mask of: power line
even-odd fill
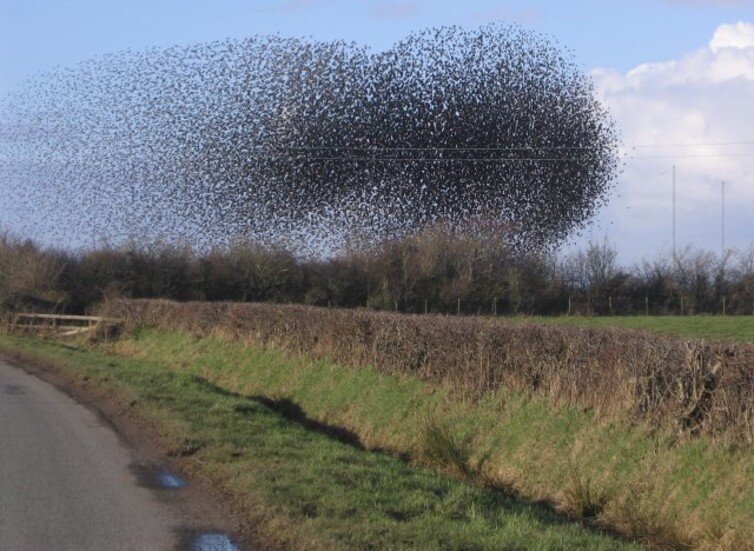
[[[646,148],[679,147],[693,147],[716,146],[750,146],[754,145],[754,141],[743,141],[741,142],[710,142],[688,143],[679,143],[657,144],[643,144],[631,145],[632,148]]]
[[[247,160],[259,160],[274,161],[278,160],[293,161],[315,161],[370,162],[473,162],[477,163],[490,162],[555,162],[576,161],[580,162],[594,160],[587,157],[534,157],[530,158],[522,157],[470,157],[466,158],[460,157],[455,158],[433,157],[392,157],[340,156],[317,157],[313,156],[281,156],[275,157],[247,156]],[[750,154],[726,154],[692,155],[644,156],[630,157],[626,160],[645,160],[708,158],[743,157],[753,157],[754,153]]]
[[[586,159],[577,157],[557,158],[532,158],[516,157],[494,158],[430,158],[426,157],[422,158],[416,157],[412,158],[380,157],[316,157],[301,156],[297,157],[279,157],[275,158],[263,157],[247,157],[247,159],[272,161],[279,160],[289,161],[293,160],[312,161],[333,161],[356,162],[541,162],[583,161]]]
[[[325,146],[305,145],[257,144],[248,147],[255,149],[298,150],[334,150],[385,151],[559,151],[602,150],[609,149],[610,145],[592,146],[552,146],[536,145],[514,146],[455,146],[451,147],[445,146],[380,146],[366,145],[362,146],[346,145],[329,145]],[[740,142],[711,142],[660,144],[627,144],[623,146],[630,149],[647,148],[724,146],[754,146],[754,141],[744,141]],[[748,155],[746,154],[711,154],[715,155]]]
[[[400,146],[310,146],[306,145],[302,146],[278,145],[264,144],[266,145],[252,145],[251,148],[257,149],[261,149],[265,148],[283,150],[339,150],[380,151],[547,151],[570,150],[600,150],[609,149],[609,145],[601,146],[532,146],[508,147],[440,147],[428,146],[424,147]]]
[[[754,153],[723,153],[719,154],[712,154],[670,155],[642,156],[630,157],[633,159],[671,159],[694,158],[715,158],[738,157],[753,157]]]

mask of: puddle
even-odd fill
[[[7,395],[22,395],[26,394],[26,389],[22,386],[11,384],[3,384],[2,389],[3,393]]]
[[[136,477],[138,485],[149,488],[159,490],[178,490],[187,487],[187,481],[183,478],[165,469],[146,463],[137,462],[130,465],[129,469]]]
[[[155,474],[156,484],[163,488],[170,489],[180,489],[186,487],[187,483],[186,480],[165,470],[158,470]]]
[[[240,550],[227,535],[220,533],[207,533],[198,535],[193,541],[191,548],[192,551],[240,551]]]

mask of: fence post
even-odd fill
[[[398,310],[398,301],[396,300],[394,300],[394,310],[397,314]]]
[[[567,316],[570,316],[571,314],[571,309],[572,305],[571,300],[572,300],[570,294],[568,298],[568,303]]]
[[[722,299],[722,315],[725,316],[726,314],[726,299],[724,296]]]
[[[461,311],[461,300],[459,297],[457,300],[457,315],[460,315]]]
[[[648,295],[645,295],[645,315],[648,316],[649,316],[649,300]]]
[[[428,301],[425,297],[424,304],[424,314],[427,315],[428,313]]]
[[[613,305],[611,296],[608,297],[609,303],[609,308],[611,316],[614,315]]]
[[[495,297],[493,301],[493,316],[496,317],[497,315],[497,307],[498,297]]]
[[[681,316],[684,316],[684,300],[682,296],[681,295],[680,300]]]

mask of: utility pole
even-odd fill
[[[677,263],[676,250],[676,167],[677,166],[673,165],[672,170],[672,245],[673,267],[675,271]]]
[[[721,183],[721,259],[724,259],[725,253],[725,183],[723,180]]]
[[[721,265],[721,282],[723,290],[722,305],[722,313],[724,317],[726,314],[726,298],[724,294],[726,286],[725,283],[725,183],[723,180],[721,183]]]

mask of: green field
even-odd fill
[[[545,501],[572,515],[588,517],[594,523],[639,541],[666,548],[704,547],[738,549],[754,534],[754,452],[750,445],[730,445],[705,438],[678,438],[678,434],[649,428],[618,416],[598,416],[595,412],[553,404],[548,399],[499,389],[474,402],[460,399],[452,390],[408,376],[391,376],[370,368],[356,369],[270,349],[149,329],[123,336],[117,343],[82,352],[25,340],[2,338],[0,346],[67,361],[70,370],[106,385],[115,382],[128,393],[138,393],[138,409],[164,419],[187,442],[176,446],[200,447],[196,455],[204,470],[284,519],[285,532],[297,541],[317,541],[317,546],[364,547],[368,538],[385,547],[445,547],[494,548],[503,544],[525,548],[572,548],[572,540],[587,548],[603,546],[601,537],[550,517],[543,525],[540,510],[524,504]],[[230,405],[213,405],[216,395],[195,396],[198,387],[238,400],[227,403],[253,413],[257,425],[229,413]],[[321,434],[333,430],[357,440],[363,449],[356,449]],[[218,411],[219,426],[202,426],[200,416],[205,411]],[[429,496],[431,484],[450,485],[455,493],[437,493],[438,502]],[[334,471],[329,466],[340,453],[349,455]],[[277,482],[272,486],[255,472],[269,473]],[[370,453],[366,450],[387,450],[388,455]],[[184,384],[193,389],[182,398]],[[264,430],[264,438],[249,432]],[[424,480],[419,487],[410,480]]]
[[[552,317],[537,316],[533,317],[510,318],[511,321],[582,326],[589,326],[600,327],[611,326],[652,331],[692,338],[724,340],[733,340],[739,342],[754,343],[754,316],[599,316],[587,317],[573,316]]]
[[[431,394],[417,381],[386,378],[372,371],[354,372],[323,363],[309,365],[285,360],[281,355],[209,342],[194,342],[184,337],[149,332],[120,344],[118,350],[84,350],[36,340],[0,336],[0,349],[52,363],[62,375],[105,390],[119,403],[155,423],[174,456],[182,458],[183,469],[213,480],[245,513],[249,524],[255,519],[261,523],[260,533],[275,544],[297,549],[620,549],[634,546],[587,529],[540,506],[532,505],[501,491],[406,462],[389,454],[372,452],[342,441],[344,430],[333,433],[331,425],[310,415],[314,393],[299,405],[270,392],[292,384],[298,390],[287,396],[297,396],[307,388],[321,390],[320,408],[357,406],[359,394],[369,396],[361,402],[374,410],[361,412],[372,425],[395,424],[395,416],[412,417],[406,400],[425,399],[424,408],[442,397]],[[434,458],[443,463],[442,430]],[[123,355],[129,347],[135,355],[156,355],[151,360]]]

